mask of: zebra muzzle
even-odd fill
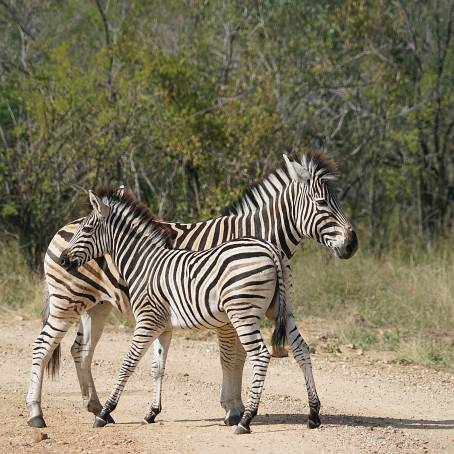
[[[60,257],[60,264],[65,270],[69,271],[74,269],[77,267],[77,263],[70,258],[67,254],[62,253]]]

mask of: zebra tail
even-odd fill
[[[274,331],[273,332],[271,340],[272,346],[280,347],[284,347],[287,339],[286,331],[287,319],[286,294],[286,290],[285,283],[283,275],[283,267],[281,259],[279,254],[276,252],[273,254],[276,267],[278,278],[278,313]]]
[[[46,370],[48,375],[53,379],[59,374],[60,362],[61,352],[60,345],[59,343],[54,350],[50,359],[46,366]],[[41,313],[43,327],[46,324],[49,317],[50,311],[50,302],[49,291],[46,283],[44,284],[43,307]]]

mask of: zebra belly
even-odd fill
[[[207,317],[202,319],[191,317],[183,316],[175,311],[175,308],[172,307],[171,318],[171,325],[173,328],[184,329],[194,329],[198,330],[205,329],[216,329],[230,323],[228,318],[225,313],[218,313],[215,318],[210,317],[210,318]]]
[[[194,286],[190,301],[180,302],[172,302],[170,306],[171,310],[171,324],[173,328],[192,329],[216,329],[229,323],[229,319],[224,311],[220,311],[218,307],[220,294],[216,288],[207,296],[208,302],[202,297],[197,298],[194,294]],[[206,296],[202,291],[202,295]]]

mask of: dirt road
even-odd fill
[[[80,394],[69,349],[74,333],[68,335],[63,344],[63,360],[60,378],[54,382],[46,379],[43,396],[43,406],[48,427],[42,430],[27,428],[26,421],[25,395],[28,383],[32,341],[40,328],[38,322],[15,320],[0,321],[1,344],[0,412],[3,423],[0,428],[0,453],[34,452],[123,453],[127,452],[206,453],[240,452],[331,453],[432,453],[454,452],[454,374],[418,367],[389,364],[380,357],[349,351],[333,354],[317,352],[313,355],[316,383],[322,403],[322,427],[311,431],[306,427],[307,401],[303,376],[292,358],[272,359],[259,412],[252,426],[253,434],[240,436],[233,435],[233,428],[222,424],[223,411],[218,403],[221,374],[215,341],[188,340],[182,335],[175,336],[170,350],[163,393],[163,409],[157,424],[146,426],[140,424],[151,398],[150,359],[145,357],[135,375],[131,378],[114,415],[117,424],[100,429],[91,429],[93,418],[82,408]],[[105,398],[116,381],[116,373],[131,338],[129,330],[111,327],[107,330],[96,353],[94,374],[101,399]],[[247,387],[251,371],[247,366],[244,383]],[[37,442],[40,433],[47,433],[48,439]],[[309,331],[308,339],[315,335]]]

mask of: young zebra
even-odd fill
[[[193,250],[204,250],[218,245],[231,239],[246,236],[261,238],[273,243],[290,258],[305,235],[328,247],[338,257],[347,259],[355,253],[358,245],[355,232],[343,213],[329,183],[336,170],[334,163],[320,152],[309,151],[297,159],[289,159],[284,154],[284,161],[260,181],[249,188],[241,198],[224,212],[224,216],[211,220],[193,224],[165,223],[172,231],[172,247]],[[45,278],[48,291],[43,312],[43,322],[46,323],[48,307],[53,299],[62,300],[81,301],[91,308],[81,314],[77,336],[71,350],[75,363],[84,403],[88,411],[97,414],[102,407],[96,391],[91,371],[91,361],[108,315],[113,306],[126,315],[130,312],[128,289],[109,256],[101,257],[79,268],[77,273],[68,273],[59,263],[60,252],[68,247],[69,241],[80,226],[80,219],[60,229],[54,237],[49,246],[45,259]],[[226,412],[225,423],[229,425],[238,423],[244,410],[241,394],[241,382],[245,354],[234,330],[227,326],[217,330],[223,376],[221,403]],[[317,417],[308,421],[309,427],[317,427],[319,402],[312,373],[309,348],[300,335],[290,349],[304,372],[311,413]],[[34,427],[45,427],[41,404],[41,394],[44,369],[32,374],[27,401],[29,412],[28,424]],[[170,345],[170,337],[164,336],[154,342],[153,372],[155,395],[159,395],[160,384],[164,373],[162,357]],[[58,371],[59,348],[56,348],[49,363],[50,354],[43,364],[48,364],[52,372]],[[291,299],[291,272],[288,268],[286,283],[289,299]],[[80,315],[73,312],[75,319]]]
[[[171,232],[162,224],[155,221],[147,209],[126,194],[120,196],[113,190],[98,197],[90,191],[90,201],[94,210],[81,222],[79,230],[70,241],[68,249],[61,254],[61,262],[69,272],[103,254],[110,254],[118,270],[128,284],[131,308],[136,322],[131,347],[120,369],[117,384],[95,420],[94,427],[101,427],[107,424],[109,415],[116,407],[127,380],[152,341],[175,328],[196,329],[207,328],[218,329],[227,325],[233,326],[252,364],[253,376],[250,394],[243,416],[235,432],[239,434],[250,432],[249,424],[257,411],[269,361],[270,355],[260,332],[260,323],[265,315],[276,322],[273,344],[284,343],[286,335],[292,337],[287,321],[292,309],[286,305],[286,292],[279,249],[272,244],[253,238],[235,239],[215,248],[200,252],[169,249],[168,236]],[[61,301],[50,307],[49,321],[52,326],[65,319],[65,311],[80,311],[76,302]],[[159,409],[152,406],[144,421],[152,423]],[[38,363],[42,356],[37,351],[33,362]]]

